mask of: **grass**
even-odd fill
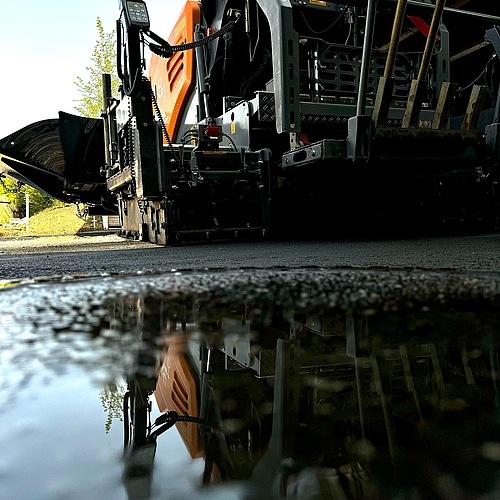
[[[28,232],[25,225],[13,226],[0,226],[0,237],[44,236],[59,235],[73,235],[85,232],[102,229],[102,221],[101,217],[87,217],[84,219],[78,216],[76,205],[72,204],[59,204],[48,208],[29,218]]]

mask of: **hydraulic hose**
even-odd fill
[[[206,37],[190,42],[178,45],[171,45],[165,40],[150,30],[149,30],[144,33],[157,43],[156,44],[150,43],[148,45],[150,50],[157,55],[164,58],[172,57],[173,53],[175,52],[191,50],[211,42],[222,36],[234,26],[241,16],[241,15],[237,10],[235,14],[236,19],[230,21],[224,26],[214,33]]]
[[[159,427],[150,434],[150,439],[155,439],[169,429],[178,422],[188,422],[197,424],[205,426],[215,430],[220,430],[211,423],[204,419],[192,416],[186,415],[180,415],[175,411],[170,411],[156,418],[155,425],[162,425]]]

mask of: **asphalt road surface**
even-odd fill
[[[146,243],[124,240],[115,235],[78,237],[25,239],[20,241],[0,240],[0,279],[7,280],[82,274],[87,275],[179,270],[215,268],[235,269],[241,268],[298,267],[310,266],[331,268],[342,267],[370,268],[374,267],[472,270],[500,271],[500,233],[411,239],[382,239],[342,241],[309,241],[212,243],[192,246],[162,247]]]
[[[263,457],[252,472],[252,483],[227,482],[221,490],[200,491],[203,468],[196,469],[178,434],[165,432],[155,449],[154,474],[144,463],[151,447],[132,447],[138,455],[123,453],[122,423],[116,421],[122,409],[119,392],[105,400],[111,382],[148,380],[148,390],[165,345],[174,346],[171,359],[189,359],[180,353],[193,326],[192,346],[205,347],[233,363],[248,364],[262,345],[267,355],[282,352],[270,370],[282,369],[275,402],[274,395],[260,403],[263,379],[254,385],[251,370],[231,373],[234,384],[224,374],[217,383],[228,401],[236,402],[230,416],[248,408],[279,408],[262,423],[299,419],[287,411],[299,405],[307,427],[289,447],[300,451],[296,463],[315,463],[317,457],[338,457],[339,443],[357,443],[364,401],[357,396],[353,374],[359,365],[370,404],[366,428],[376,436],[375,445],[351,447],[363,457],[381,456],[374,483],[385,485],[385,491],[445,498],[430,488],[436,486],[450,498],[499,500],[499,460],[495,376],[498,371],[498,313],[500,301],[500,233],[436,238],[337,241],[221,243],[167,248],[122,240],[115,236],[48,238],[0,241],[0,346],[1,464],[0,498],[101,498],[133,498],[217,498],[272,498],[266,484],[279,484],[279,450],[260,451],[270,427],[258,432],[256,449]],[[302,338],[311,349],[315,376],[295,377],[294,367],[301,367]],[[170,272],[157,276],[127,276],[142,271],[169,271],[173,269],[251,269],[247,272]],[[112,274],[125,271],[126,277],[86,279],[22,280],[44,276]],[[395,462],[390,462],[384,435],[397,435]],[[311,385],[310,398],[293,398],[303,384]],[[106,417],[102,408],[116,422],[103,440]],[[384,427],[386,412],[396,424],[394,434]],[[370,379],[369,362],[386,369]],[[392,483],[390,471],[395,469],[404,480]],[[357,478],[365,494],[374,488]],[[418,381],[416,392],[404,380]],[[265,371],[272,357],[258,366]],[[312,491],[307,475],[304,490]],[[292,331],[300,334],[288,344]],[[363,357],[349,361],[359,351]],[[339,478],[333,471],[326,478]],[[258,406],[249,397],[255,393]]]

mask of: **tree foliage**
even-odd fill
[[[107,415],[105,426],[106,433],[109,433],[112,423],[114,419],[121,421],[123,421],[123,402],[125,393],[127,388],[124,382],[120,381],[118,384],[106,385],[101,392],[99,396],[104,411]]]
[[[82,115],[91,118],[97,118],[100,116],[102,107],[102,74],[107,73],[111,75],[111,80],[112,94],[116,96],[118,92],[119,80],[116,71],[116,35],[114,30],[110,32],[105,32],[102,22],[98,16],[96,23],[98,36],[91,59],[93,65],[86,68],[88,75],[88,80],[86,81],[80,76],[77,77],[75,84],[82,97],[78,101],[80,104],[74,108]]]
[[[49,207],[61,202],[44,193],[43,193],[28,185],[23,184],[19,186],[17,181],[6,178],[2,178],[0,184],[0,195],[6,195],[8,198],[13,211],[16,216],[21,218],[26,215],[26,194],[29,194],[30,216],[34,215]]]

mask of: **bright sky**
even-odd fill
[[[87,82],[88,74],[85,68],[91,65],[91,57],[98,35],[96,24],[97,16],[101,19],[106,33],[114,30],[119,13],[119,0],[15,0],[2,3],[2,14],[0,18],[0,139],[35,121],[58,117],[59,110],[77,114],[74,108],[81,96],[74,83],[78,75]],[[186,0],[145,0],[150,16],[152,31],[167,39]]]

